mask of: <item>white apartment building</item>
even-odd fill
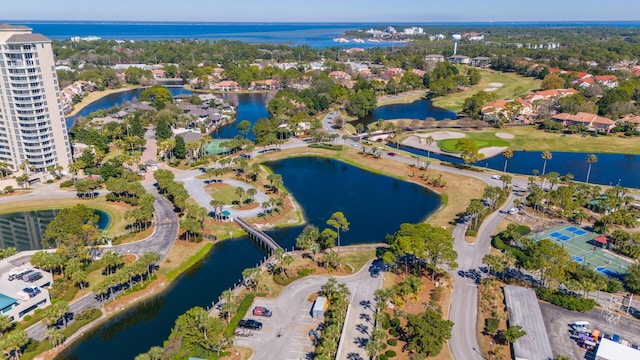
[[[71,160],[71,154],[51,43],[50,39],[40,34],[33,34],[29,27],[1,24],[0,32],[0,160],[9,163],[15,172],[27,160],[33,170],[32,174],[47,174],[47,167],[59,165],[66,169]]]

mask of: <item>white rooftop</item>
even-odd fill
[[[597,350],[596,356],[596,360],[636,360],[640,359],[640,351],[613,341],[603,338],[600,343]]]

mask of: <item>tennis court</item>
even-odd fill
[[[631,263],[625,259],[599,247],[599,243],[593,240],[600,235],[574,226],[563,225],[532,235],[532,238],[536,241],[544,239],[549,239],[561,245],[570,255],[572,260],[598,272],[611,277],[620,277],[626,272]]]

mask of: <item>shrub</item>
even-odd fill
[[[89,308],[84,310],[75,316],[75,320],[83,320],[92,319],[95,311],[99,311],[98,309],[94,308]]]
[[[400,319],[396,317],[394,317],[394,318],[390,320],[390,325],[395,328],[398,328],[400,324]]]
[[[467,229],[466,235],[469,236],[477,236],[477,230],[473,229],[469,229],[468,231]]]
[[[27,315],[23,317],[23,321],[27,321],[31,320],[32,316],[31,315]]]
[[[302,277],[310,275],[314,273],[315,273],[315,269],[306,268],[300,269],[296,273]]]
[[[444,292],[444,288],[442,286],[438,286],[433,289],[430,295],[432,301],[440,301]]]
[[[519,225],[516,230],[520,235],[525,236],[531,233],[531,228],[527,226],[523,225]]]
[[[595,305],[595,300],[591,299],[587,299],[565,294],[557,290],[553,291],[548,289],[542,288],[536,289],[536,294],[540,299],[572,311],[587,312],[593,309]]]
[[[608,293],[616,293],[622,290],[623,286],[621,282],[619,280],[615,279],[608,279],[607,282],[607,287],[604,291]]]
[[[49,184],[53,183],[55,181],[51,179],[47,179],[49,180],[45,181]]]
[[[378,359],[381,360],[388,360],[388,357],[383,354],[381,355],[379,355]]]
[[[487,334],[494,335],[496,334],[499,327],[499,319],[495,318],[487,318],[485,321],[485,331]]]
[[[388,358],[392,358],[396,356],[396,352],[393,350],[387,350],[384,355],[388,357]]]
[[[60,188],[68,188],[74,185],[74,181],[72,180],[67,180],[60,183]]]
[[[388,345],[392,346],[396,346],[398,342],[396,339],[389,339],[387,342]]]
[[[395,337],[398,337],[400,334],[397,328],[393,327],[389,330],[389,334]]]

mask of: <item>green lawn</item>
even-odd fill
[[[499,95],[500,99],[505,99],[514,98],[518,95],[524,94],[534,89],[540,88],[541,81],[536,79],[525,77],[511,73],[504,73],[486,69],[479,69],[482,77],[479,84],[472,86],[461,92],[433,99],[433,105],[439,107],[451,110],[451,111],[458,112],[462,110],[463,103],[465,99],[480,91],[493,87],[490,83],[501,83],[504,85],[493,91]],[[461,66],[459,71],[466,72],[467,66]]]
[[[478,145],[479,149],[495,146],[498,147],[507,147],[511,144],[507,141],[499,138],[493,133],[486,132],[484,133],[476,132],[478,133],[467,133],[467,137],[473,140]],[[454,147],[460,139],[448,139],[437,141],[438,146],[444,151],[449,152],[456,153],[460,152]]]
[[[369,261],[375,258],[376,250],[362,250],[354,252],[348,252],[341,256],[342,263],[346,265],[350,265],[353,269],[354,273],[358,271]]]
[[[226,184],[217,184],[213,187],[206,186],[206,190],[214,199],[222,201],[224,204],[231,205],[235,202],[239,201],[239,198],[235,191],[237,188]],[[243,200],[247,197],[245,196]]]

